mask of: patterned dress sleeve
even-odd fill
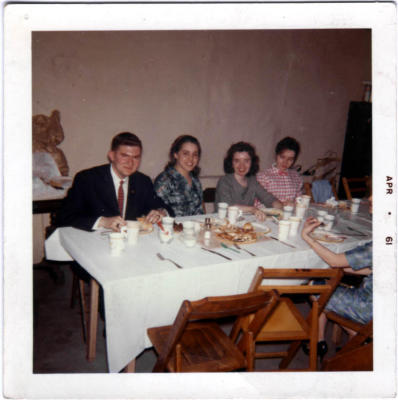
[[[353,270],[358,270],[369,267],[372,267],[372,241],[366,244],[355,248],[346,252],[345,253],[347,259],[350,266]]]

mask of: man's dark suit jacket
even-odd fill
[[[56,226],[71,226],[88,231],[92,230],[93,225],[100,216],[109,217],[120,215],[117,201],[117,197],[110,169],[110,164],[107,164],[84,170],[75,175],[73,184],[68,193],[59,212],[57,213],[56,222]],[[126,210],[124,220],[134,220],[138,217],[148,214],[150,210],[162,208],[166,209],[170,215],[174,215],[173,211],[156,195],[151,179],[147,176],[137,171],[129,177],[129,181]]]

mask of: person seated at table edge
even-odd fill
[[[291,137],[285,137],[276,144],[275,151],[275,161],[270,168],[258,173],[256,177],[261,186],[276,197],[280,201],[285,205],[293,205],[296,198],[302,194],[303,190],[303,180],[299,173],[293,168],[292,168],[300,152],[300,145],[297,140]],[[258,200],[254,203],[256,207],[260,206],[260,202]]]
[[[75,175],[73,184],[64,200],[61,208],[56,217],[56,226],[70,226],[89,231],[101,228],[105,228],[120,232],[120,227],[126,224],[126,220],[133,220],[144,215],[147,222],[156,223],[169,212],[173,216],[173,212],[154,192],[152,181],[149,177],[138,171],[142,155],[142,142],[135,134],[128,132],[123,132],[116,135],[112,140],[108,156],[110,163],[81,171]]]
[[[242,212],[249,212],[255,215],[258,220],[264,221],[266,217],[265,213],[254,206],[255,197],[267,207],[282,208],[282,204],[277,198],[262,187],[257,181],[255,175],[258,171],[259,167],[259,159],[256,154],[255,149],[251,144],[242,141],[232,145],[228,150],[224,162],[224,171],[226,175],[220,178],[217,184],[216,190],[215,203],[216,207],[219,202],[226,202],[230,206],[235,205],[239,207]]]
[[[201,184],[198,177],[200,170],[198,165],[201,157],[201,147],[199,141],[195,137],[188,135],[181,135],[175,139],[171,146],[169,153],[169,160],[163,172],[158,175],[154,182],[154,188],[157,194],[167,205],[173,209],[175,216],[185,216],[203,214],[203,192]]]
[[[372,241],[343,253],[335,253],[319,243],[310,236],[311,232],[321,224],[315,217],[309,217],[305,223],[301,235],[303,239],[327,264],[333,268],[344,268],[344,271],[365,276],[359,287],[348,287],[338,286],[330,298],[319,318],[318,343],[318,353],[322,358],[327,351],[327,345],[325,339],[325,331],[327,320],[325,312],[332,311],[341,316],[363,324],[367,323],[373,318],[372,309],[373,290],[372,271]],[[372,195],[369,198],[369,212],[372,213]],[[304,351],[308,354],[308,350],[304,347]]]

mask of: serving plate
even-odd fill
[[[346,238],[347,237],[341,235],[337,235],[328,231],[322,230],[317,230],[315,231],[310,233],[310,237],[311,237],[316,240],[319,241],[330,243],[338,243],[343,242]]]

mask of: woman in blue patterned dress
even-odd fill
[[[339,286],[335,290],[325,307],[325,311],[332,311],[345,318],[364,324],[368,323],[373,317],[372,309],[373,301],[372,260],[372,241],[357,247],[344,253],[336,254],[320,244],[309,235],[321,223],[314,217],[307,219],[304,225],[301,236],[318,255],[328,264],[334,268],[344,268],[344,271],[356,274],[365,275],[364,279],[359,287],[350,288]],[[318,349],[318,354],[322,357],[327,351],[327,346],[325,340],[325,331],[327,320],[325,312],[320,315],[319,322]],[[369,200],[369,212],[372,213],[372,198],[370,195]]]
[[[198,166],[201,154],[201,147],[199,142],[195,137],[188,135],[183,135],[176,138],[171,147],[169,153],[169,161],[163,172],[158,175],[154,182],[154,187],[157,194],[163,201],[173,209],[175,216],[185,216],[203,214],[203,193],[201,184],[198,177],[200,170]]]

